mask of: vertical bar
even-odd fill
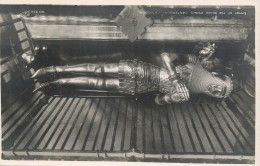
[[[145,118],[145,109],[143,103],[142,106],[142,145],[143,147],[142,148],[144,153],[146,153],[146,142],[145,144],[146,140],[146,136],[145,125],[146,127]]]
[[[175,149],[176,152],[183,152],[184,150],[183,140],[182,139],[179,131],[178,124],[175,117],[173,107],[174,106],[171,105],[167,106],[167,113],[169,120],[171,133]]]
[[[82,149],[82,150],[86,150],[89,137],[90,133],[94,123],[94,120],[98,111],[98,108],[101,102],[101,99],[99,99],[96,106],[95,111],[93,114],[92,119],[91,117],[91,122],[90,122],[86,137],[85,138],[84,143]]]
[[[249,128],[253,131],[251,131],[246,128],[245,129],[245,125],[242,125],[239,119],[237,119],[237,118],[229,108],[227,108],[227,106],[223,103],[221,106],[227,113],[234,124],[235,126],[236,124],[236,128],[242,133],[242,136],[243,134],[245,138],[249,139],[248,142],[253,143],[255,142],[254,135],[254,129]],[[250,133],[253,133],[253,135],[248,134]]]
[[[201,104],[197,105],[196,104],[198,115],[199,115],[208,135],[211,140],[212,145],[214,146],[214,150],[218,153],[223,153],[223,151],[219,143],[217,138],[216,138],[215,134],[212,130],[212,126],[210,126],[210,124],[207,119],[204,113],[203,112]]]
[[[120,150],[122,151],[125,150],[129,150],[131,147],[131,136],[133,131],[131,131],[132,127],[132,121],[133,107],[133,103],[131,101],[133,100],[128,100],[127,111],[125,118],[125,123],[124,138],[124,142],[122,142],[123,144],[124,145],[120,146],[124,148]]]
[[[153,125],[154,138],[156,153],[162,153],[163,149],[162,148],[162,143],[160,133],[159,120],[158,122],[159,113],[156,108],[158,107],[154,107],[152,108],[153,122],[154,122]]]
[[[105,130],[102,142],[100,149],[101,150],[103,151],[106,150],[105,147],[106,144],[105,144],[107,140],[107,134],[109,130],[109,126],[111,121],[111,117],[113,112],[113,107],[110,107],[113,105],[108,104],[108,106],[107,110],[109,110],[108,118],[107,119],[107,123],[105,123],[106,125],[105,124],[105,128],[104,132]],[[114,99],[113,99],[109,101],[114,101]],[[114,105],[114,102],[113,103]]]
[[[75,117],[76,111],[74,111],[79,103],[80,101],[79,97],[78,99],[77,97],[74,102],[73,101],[72,106],[70,110],[70,114],[67,118],[66,116],[66,121],[64,121],[64,123],[65,125],[60,126],[63,127],[59,130],[61,130],[59,135],[58,136],[58,137],[52,147],[52,150],[56,149],[59,150],[61,149],[63,143],[65,138],[66,138],[66,134],[68,130],[67,128],[69,124],[73,119]]]
[[[239,106],[248,117],[250,117],[250,120],[254,122],[255,124],[255,116],[253,112],[250,107],[246,104],[246,102],[241,101],[241,100],[238,96],[237,97],[235,93],[233,96],[232,94],[232,98],[235,102],[235,104]]]
[[[32,121],[23,131],[17,138],[14,142],[14,149],[16,149],[16,146],[17,148],[26,136],[31,130],[35,125],[36,123],[45,112],[45,111],[48,107],[54,100],[54,98],[51,98],[47,105],[44,106],[37,114]]]
[[[2,130],[2,138],[5,139],[11,135],[19,126],[27,116],[29,113],[33,111],[33,108],[37,105],[37,101],[44,95],[41,93],[37,95],[37,98],[34,98],[32,102],[28,102],[28,103],[22,106],[18,109],[15,111],[17,112],[16,116],[13,117],[12,120],[8,118],[9,120],[9,121],[5,123],[7,124],[3,124]]]
[[[104,99],[105,101],[104,107],[102,109],[102,113],[99,121],[100,121],[98,125],[98,130],[97,128],[96,136],[95,136],[93,145],[91,149],[93,152],[95,150],[95,146],[96,148],[97,146],[98,137],[100,133],[101,128],[101,124],[103,123],[104,116],[107,106],[107,99]],[[96,149],[96,150],[100,150],[97,148]]]
[[[137,149],[137,116],[138,106],[136,102],[134,102],[133,107],[132,119],[131,124],[132,122],[131,129],[131,135],[130,148],[133,149]]]
[[[114,131],[116,127],[117,116],[118,112],[119,104],[119,99],[115,99],[115,103],[112,105],[111,106],[112,111],[111,115],[111,119],[110,119],[108,131],[107,130],[106,136],[104,148],[104,150],[109,151],[111,151],[112,147],[113,148],[112,144],[113,146],[113,141]]]
[[[206,137],[203,137],[208,139],[204,139],[205,143],[204,145],[205,145],[204,147],[206,152],[216,152],[216,151],[213,145],[212,141],[208,132],[207,133],[207,129],[202,120],[199,113],[197,113],[201,110],[197,110],[198,104],[193,104],[194,112],[191,111],[190,113],[192,113],[190,114],[194,113],[193,115],[193,117],[195,117],[194,115],[196,115],[197,119],[194,121],[197,122],[199,121],[199,123],[197,123],[199,129],[203,128],[201,129],[203,129],[203,132],[200,133],[203,134],[204,136],[204,133]],[[208,144],[206,143],[209,143],[209,146],[207,146]],[[202,130],[198,130],[200,131]],[[202,139],[203,141],[203,138]]]
[[[89,133],[87,141],[85,146],[85,150],[92,150],[95,145],[94,146],[95,140],[95,135],[97,135],[98,130],[98,126],[99,126],[101,122],[101,118],[105,109],[106,103],[107,102],[103,99],[100,99],[100,104],[99,102],[97,109],[96,107],[96,112],[94,118],[93,116],[93,121],[91,129]]]
[[[111,99],[107,99],[106,104],[105,110],[102,121],[99,134],[97,138],[98,139],[97,141],[94,149],[101,150],[103,150],[105,141],[106,139],[106,134],[108,130],[109,123],[111,116],[111,114],[112,110],[110,106],[110,105],[115,102],[112,102],[115,100]]]
[[[183,140],[186,153],[187,152],[194,152],[195,148],[194,147],[194,143],[192,143],[190,139],[191,139],[191,136],[189,136],[187,130],[187,125],[186,127],[185,122],[181,114],[180,105],[178,104],[176,104],[174,105],[176,117],[177,121],[180,131],[181,136]]]
[[[125,121],[126,112],[127,108],[127,104],[125,99],[121,99],[120,106],[119,104],[119,108],[118,112],[119,111],[117,123],[117,127],[116,132],[114,136],[115,136],[115,139],[113,149],[115,151],[120,151],[122,142],[123,140],[123,129]]]
[[[217,139],[219,146],[220,144],[221,152],[226,153],[226,148],[225,150],[224,146],[221,141],[218,134],[217,135],[216,128],[213,127],[213,125],[210,120],[208,116],[205,111],[207,105],[203,103],[204,104],[200,104],[200,105],[202,109],[203,114],[204,112],[204,116],[209,124],[209,126],[211,130],[215,136],[216,140]]]
[[[117,126],[119,119],[120,107],[118,107],[117,110],[117,112],[115,124],[113,132],[113,135],[111,144],[110,151],[113,151],[115,148],[115,139],[117,132],[117,127],[119,126]],[[120,106],[122,101],[121,98],[118,105]]]
[[[77,134],[80,127],[82,123],[82,119],[84,116],[86,112],[84,110],[83,112],[85,105],[86,107],[87,99],[84,99],[83,101],[79,103],[75,111],[78,110],[78,113],[75,119],[71,125],[65,141],[63,144],[63,145],[62,149],[67,150],[71,150],[73,149],[73,145],[76,139]],[[89,105],[89,102],[88,103]]]
[[[245,152],[246,151],[248,153],[252,152],[252,148],[250,144],[247,144],[247,143],[244,139],[240,134],[239,130],[237,130],[232,122],[232,121],[229,116],[225,111],[225,109],[223,110],[219,109],[221,110],[221,114],[224,119],[226,122],[227,126],[233,134],[234,135],[236,139],[238,144],[237,143],[237,147],[238,145],[242,147],[241,152]]]
[[[38,136],[37,134],[34,140],[36,140],[32,142],[31,145],[33,148],[34,149],[41,143],[46,143],[46,140],[43,138],[50,135],[47,135],[48,132],[51,127],[58,116],[61,112],[65,104],[68,100],[67,98],[63,98],[60,102],[58,107],[58,111],[56,111],[57,109],[54,111],[57,112],[56,114],[52,116],[48,119],[47,120],[45,124],[41,129],[41,131],[40,129]]]
[[[142,131],[143,125],[143,110],[141,109],[141,105],[138,101],[137,106],[138,104],[137,113],[137,121],[136,136],[136,147],[139,151],[143,151],[144,150],[143,147],[143,129]]]
[[[37,148],[38,149],[45,149],[48,145],[53,138],[54,140],[54,137],[53,137],[61,123],[61,122],[64,118],[68,111],[68,109],[71,105],[73,101],[72,97],[71,99],[70,97],[62,109],[63,111],[59,116],[58,118],[57,116],[57,119],[53,124],[49,130],[48,134],[46,135],[44,139],[47,140],[46,143],[42,142],[40,144]]]
[[[190,115],[188,113],[188,109],[189,109],[187,105],[187,103],[183,104],[182,103],[183,116],[185,120],[187,126],[189,130],[192,141],[193,140],[196,151],[197,152],[203,152],[204,150],[203,146],[202,145],[201,141],[199,137],[193,121],[190,117]]]
[[[124,147],[125,138],[126,124],[127,114],[128,106],[129,102],[126,100],[125,99],[126,104],[125,102],[126,108],[124,112],[123,127],[122,126],[123,129],[121,137],[122,139],[121,138],[120,149],[118,150],[123,151]]]
[[[151,106],[146,106],[145,111],[144,109],[145,118],[144,116],[145,120],[144,119],[145,125],[145,151],[146,153],[150,153],[154,151],[153,144],[154,140],[152,139],[154,139],[152,129],[152,123],[151,110]]]
[[[218,135],[219,140],[221,143],[223,147],[221,148],[224,148],[224,152],[228,153],[232,153],[235,151],[231,149],[232,145],[227,137],[225,133],[222,129],[221,126],[220,126],[217,118],[210,113],[213,112],[218,113],[216,112],[221,110],[213,110],[212,107],[214,105],[210,104],[206,104],[208,105],[205,105],[204,110],[205,113],[212,125],[213,130],[215,130],[217,137]]]
[[[80,100],[78,99],[73,98],[73,99],[70,104],[67,108],[66,111],[66,115],[65,113],[62,119],[58,124],[55,130],[52,135],[50,140],[48,144],[46,143],[45,147],[43,148],[46,149],[54,149],[60,138],[62,134],[65,129],[66,125],[73,113],[73,109],[75,109],[75,103],[76,103]]]
[[[93,117],[97,108],[99,104],[99,99],[90,99],[90,103],[88,103],[88,105],[87,109],[84,109],[84,113],[85,111],[86,113],[84,117],[84,120],[80,127],[79,131],[76,137],[78,139],[74,141],[75,146],[74,144],[73,148],[75,150],[84,150],[85,145],[87,137],[88,131],[92,129],[90,128]]]
[[[84,109],[83,107],[84,113],[86,115],[82,115],[82,119],[84,116],[83,123],[82,121],[78,132],[77,133],[77,134],[72,147],[71,149],[76,150],[81,150],[81,142],[83,145],[83,140],[85,137],[83,138],[81,135],[82,131],[84,133],[87,131],[83,129],[87,120],[87,118],[91,108],[92,108],[93,102],[93,101],[90,97],[85,105]]]
[[[51,106],[47,108],[46,114],[43,114],[41,118],[37,121],[36,125],[32,128],[28,134],[26,139],[24,139],[23,143],[22,141],[18,148],[21,149],[23,149],[29,146],[31,142],[34,138],[38,132],[42,127],[45,123],[46,121],[50,116],[58,105],[61,99],[56,98],[54,102],[50,105]]]

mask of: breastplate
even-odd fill
[[[160,81],[160,67],[147,63],[141,61],[133,60],[121,60],[119,63],[119,70],[118,74],[119,82],[119,92],[121,93],[132,94],[132,95],[136,94],[145,93],[158,90]]]

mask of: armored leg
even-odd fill
[[[51,74],[64,73],[87,74],[85,75],[99,75],[97,76],[103,75],[117,77],[118,75],[118,63],[100,64],[90,63],[86,63],[84,64],[69,66],[53,66],[42,68],[36,71],[34,75],[30,78],[36,78]]]
[[[116,78],[105,78],[87,77],[77,77],[73,78],[66,78],[58,79],[54,81],[43,83],[36,87],[33,92],[40,90],[41,90],[52,85],[69,85],[86,88],[94,88],[103,90],[116,91],[119,89],[119,80]]]

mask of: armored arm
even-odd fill
[[[166,69],[169,76],[167,77],[175,88],[176,90],[177,91],[171,92],[163,96],[157,96],[155,100],[157,104],[163,105],[164,104],[174,102],[178,103],[186,101],[189,99],[189,92],[185,84],[181,82],[180,81],[177,74],[175,67],[171,61],[168,53],[162,53],[161,56],[162,62],[163,60],[163,65]]]

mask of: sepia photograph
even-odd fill
[[[1,76],[1,160],[7,161],[96,161],[178,163],[241,164],[255,164],[256,137],[255,98],[256,94],[255,53],[256,6],[176,5],[39,5],[19,5],[1,4],[0,9],[0,46]]]

